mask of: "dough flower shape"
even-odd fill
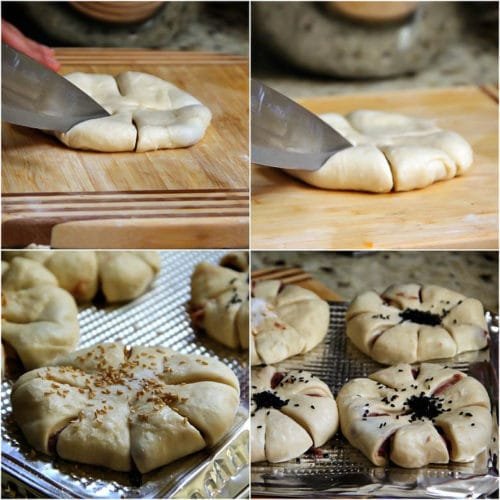
[[[253,289],[253,295],[251,303],[251,364],[273,364],[299,354],[308,352],[320,343],[327,333],[329,322],[329,304],[313,292],[296,285],[283,285],[277,280],[269,280],[256,283]]]
[[[49,283],[57,285],[71,293],[79,303],[92,301],[100,287],[108,303],[119,302],[132,300],[143,294],[150,285],[160,268],[160,258],[157,252],[149,251],[35,251],[26,250],[22,251],[3,251],[3,258],[13,264],[8,278],[10,283],[17,287],[16,281],[26,280],[28,275],[33,283]],[[16,257],[22,257],[24,262],[15,264]],[[29,259],[35,263],[28,266],[25,259]]]
[[[323,120],[334,128],[350,141],[353,147],[347,148],[331,156],[319,170],[312,172],[297,170],[287,170],[287,173],[317,187],[335,190],[353,190],[383,193],[394,191],[405,191],[422,188],[441,180],[447,180],[465,173],[471,168],[473,161],[473,153],[469,144],[457,133],[440,129],[428,120],[406,116],[401,114],[369,110],[357,110],[345,116],[333,113],[319,115]]]
[[[71,148],[107,152],[134,151],[141,152],[160,149],[186,147],[194,144],[201,140],[211,120],[211,112],[195,98],[167,81],[150,74],[130,71],[119,74],[116,78],[106,74],[71,73],[64,77],[91,97],[110,113],[109,117],[87,120],[72,127],[67,133],[54,133],[58,139]]]
[[[144,473],[219,442],[231,427],[239,404],[239,383],[233,372],[218,360],[195,355],[183,355],[167,348],[135,346],[129,349],[118,343],[108,343],[77,351],[58,359],[53,366],[41,368],[24,374],[14,384],[11,397],[14,418],[31,446],[41,452],[77,462],[103,466],[119,471],[131,471],[135,465],[140,472]]]
[[[73,351],[79,340],[78,310],[74,299],[69,293],[59,287],[54,276],[37,262],[21,258],[16,258],[10,263],[2,262],[2,342],[6,349],[2,352],[3,356],[18,356],[25,369],[32,369],[48,363],[58,356]]]
[[[367,291],[357,296],[350,305],[346,313],[347,327],[347,335],[356,347],[375,360],[384,364],[395,364],[401,362],[412,362],[452,357],[462,352],[480,350],[488,344],[487,327],[482,304],[477,300],[435,285],[410,284],[392,285],[380,295],[373,291]]]
[[[191,278],[191,298],[190,307],[192,322],[198,327],[203,329],[210,337],[231,348],[239,348],[248,349],[249,325],[249,312],[248,305],[249,289],[247,268],[248,264],[248,255],[244,252],[225,255],[219,266],[204,262],[197,265]]]
[[[266,460],[273,463],[286,461],[301,455],[312,446],[319,447],[331,438],[337,430],[339,422],[336,402],[328,386],[310,373],[303,370],[279,371],[276,367],[268,366],[263,369],[252,369],[251,434],[251,462],[257,462]]]
[[[371,374],[368,378],[353,379],[343,386],[337,397],[342,432],[352,445],[360,450],[374,465],[384,465],[390,460],[401,467],[416,468],[432,463],[469,462],[488,447],[492,430],[492,420],[488,395],[482,384],[475,379],[459,371],[429,363],[422,363],[419,367],[406,364],[396,365]]]

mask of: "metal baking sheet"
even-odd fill
[[[314,498],[338,496],[353,497],[460,498],[474,498],[490,495],[498,488],[498,428],[496,424],[489,452],[485,452],[473,462],[468,464],[434,465],[417,469],[404,469],[391,464],[381,467],[373,465],[361,452],[350,445],[339,430],[333,438],[319,449],[310,450],[302,456],[287,462],[272,464],[265,462],[251,464],[252,495]],[[348,303],[330,303],[330,322],[329,331],[324,341],[310,352],[282,362],[279,366],[285,369],[306,369],[326,382],[335,396],[346,382],[353,378],[366,376],[384,367],[355,348],[345,336],[345,315]],[[478,378],[490,392],[494,421],[498,422],[498,380],[495,363],[498,343],[498,315],[486,314],[491,340],[490,349],[472,353],[466,353],[440,363],[459,369]]]
[[[4,487],[21,497],[82,498],[198,498],[235,497],[248,494],[249,473],[248,458],[249,427],[248,420],[248,353],[228,349],[204,335],[194,332],[185,306],[190,298],[190,277],[195,265],[202,261],[217,263],[225,252],[217,251],[161,252],[162,268],[151,289],[137,300],[120,306],[89,305],[80,308],[79,318],[81,330],[80,348],[111,341],[120,341],[129,345],[161,345],[175,349],[180,352],[214,356],[230,366],[238,377],[241,389],[241,404],[233,427],[227,437],[214,448],[202,451],[144,475],[115,472],[100,467],[77,464],[33,452],[11,417],[10,395],[12,380],[2,381],[2,480]]]

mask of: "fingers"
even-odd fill
[[[6,21],[2,20],[2,41],[20,52],[21,52],[47,67],[55,71],[60,70],[60,64],[56,59],[54,55],[54,51],[50,48],[34,41],[25,36],[14,26]]]

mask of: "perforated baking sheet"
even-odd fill
[[[472,463],[430,466],[419,469],[405,469],[392,465],[380,467],[374,465],[359,451],[350,445],[339,430],[333,438],[319,449],[311,450],[301,457],[279,464],[270,464],[266,462],[252,464],[252,495],[319,498],[336,496],[361,497],[453,498],[471,498],[490,495],[498,488],[498,428],[496,424],[489,452],[485,452]],[[348,340],[345,333],[345,321],[346,303],[330,303],[330,326],[325,340],[314,350],[283,362],[279,366],[285,369],[304,369],[310,371],[328,384],[335,396],[343,385],[352,378],[364,377],[383,367],[356,349]],[[492,341],[489,349],[474,353],[465,353],[449,360],[442,360],[441,363],[468,373],[479,379],[489,391],[493,407],[493,418],[497,423],[498,407],[498,379],[496,371],[496,362],[498,350],[498,315],[486,314]]]
[[[120,306],[89,305],[80,308],[79,318],[81,330],[80,349],[102,342],[120,341],[128,345],[162,345],[184,353],[214,356],[231,367],[239,379],[241,390],[241,403],[233,428],[226,438],[213,449],[200,452],[144,475],[115,472],[99,467],[79,465],[33,452],[11,417],[10,395],[12,380],[2,381],[2,481],[4,486],[16,491],[17,496],[46,496],[54,498],[151,498],[166,497],[195,498],[236,497],[248,491],[249,474],[248,459],[248,353],[228,349],[204,335],[194,332],[186,308],[190,295],[190,277],[196,264],[202,261],[217,263],[225,252],[215,251],[197,251],[181,252],[161,252],[162,268],[151,289],[137,300]]]

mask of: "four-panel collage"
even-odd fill
[[[499,22],[497,1],[39,1],[2,1],[1,280],[1,498],[101,499],[370,498],[498,498],[499,302],[498,54]]]

